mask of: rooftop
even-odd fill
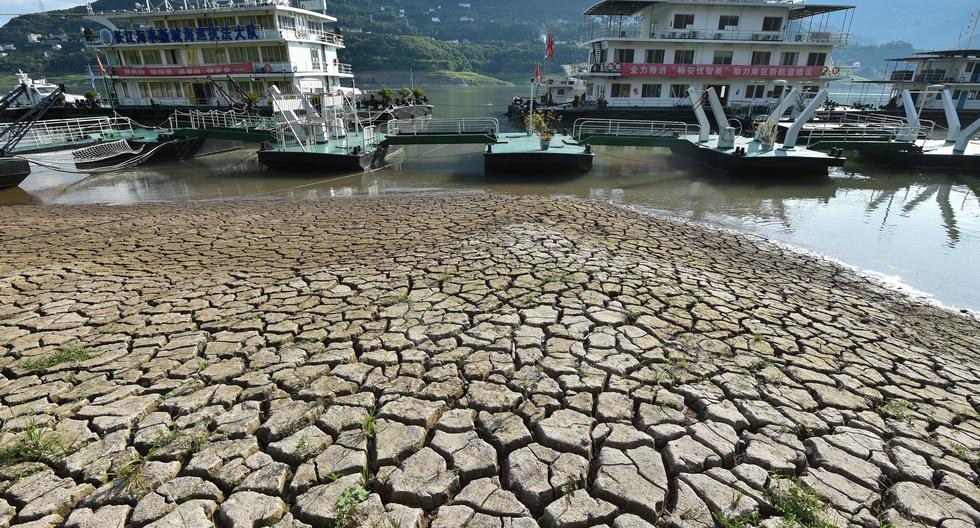
[[[959,49],[957,50],[948,50],[928,51],[916,53],[908,57],[887,59],[887,61],[897,62],[912,61],[971,58],[980,58],[980,50],[976,49]]]
[[[96,13],[97,16],[113,19],[149,18],[154,16],[187,15],[198,15],[204,13],[215,13],[221,11],[243,11],[261,9],[279,9],[303,13],[333,22],[337,19],[318,11],[313,11],[302,7],[298,0],[180,0],[172,2],[166,0],[157,5],[148,2],[144,5],[136,4],[136,9],[101,12]]]
[[[656,4],[723,5],[730,5],[748,7],[774,7],[789,8],[791,20],[806,18],[822,14],[855,8],[855,6],[845,5],[826,5],[806,4],[804,0],[601,0],[591,6],[583,13],[588,16],[597,15],[631,15],[648,6]]]

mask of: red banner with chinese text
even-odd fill
[[[199,66],[115,66],[110,68],[110,75],[129,77],[172,77],[218,75],[254,73],[255,69],[251,63],[240,63],[236,64],[226,64]]]
[[[736,78],[819,78],[826,68],[822,66],[760,66],[738,65],[697,65],[669,64],[618,64],[618,70],[623,76],[642,77],[713,77]]]

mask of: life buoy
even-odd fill
[[[616,65],[613,63],[609,63],[607,66],[607,72],[612,72],[616,71]]]
[[[830,72],[830,68],[826,66],[824,66],[822,70],[821,75],[825,75],[829,73]]]
[[[272,68],[271,64],[268,64],[268,63],[263,66],[262,71],[266,73],[270,73],[272,72]]]
[[[838,67],[834,67],[832,71],[833,76],[834,75],[838,75],[840,73],[841,69]]]

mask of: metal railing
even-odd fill
[[[790,43],[832,45],[838,46],[846,45],[850,38],[850,33],[819,32],[787,30],[773,31],[730,29],[683,29],[661,28],[638,24],[612,25],[594,28],[583,37],[582,41],[589,41],[603,39],[660,40],[699,40]]]
[[[690,135],[699,135],[701,130],[701,126],[680,122],[636,120],[596,119],[582,118],[574,122],[572,135],[574,139],[580,140],[586,137],[596,135],[622,137],[676,138]]]
[[[425,135],[429,134],[454,135],[471,135],[475,134],[498,135],[500,128],[499,121],[495,118],[446,118],[442,119],[426,119],[392,120],[386,123],[386,135]]]
[[[259,130],[264,131],[274,130],[279,124],[277,119],[242,112],[213,110],[205,112],[206,111],[175,111],[168,119],[168,126],[169,130],[184,129],[195,129],[199,130],[216,129],[236,129],[248,132]]]
[[[910,125],[907,120],[899,117],[871,114],[861,115],[844,115],[838,121],[807,125],[804,130],[807,134],[807,147],[824,142],[851,142],[898,141],[913,142],[931,139],[936,128],[935,122],[921,119],[918,125]]]
[[[86,141],[134,136],[133,123],[129,118],[119,117],[104,117],[95,117],[70,119],[44,120],[34,122],[27,133],[18,145],[17,150],[23,151],[43,149],[59,145]]]

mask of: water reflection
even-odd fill
[[[980,275],[975,272],[980,258],[980,182],[976,177],[904,172],[850,160],[846,171],[839,169],[826,178],[799,180],[793,175],[772,175],[757,181],[727,177],[686,163],[663,150],[609,147],[598,149],[595,170],[585,175],[542,174],[539,178],[486,176],[480,147],[409,147],[391,168],[364,174],[275,173],[260,168],[249,151],[230,153],[189,162],[148,166],[125,172],[93,176],[62,174],[40,170],[25,181],[22,188],[0,190],[0,204],[55,203],[130,203],[164,201],[262,199],[314,200],[351,196],[474,191],[571,196],[598,199],[758,234],[838,258],[846,263],[892,276],[951,305],[980,310]],[[452,96],[459,108],[511,97],[510,90],[459,92]],[[438,90],[429,93],[438,104]]]

